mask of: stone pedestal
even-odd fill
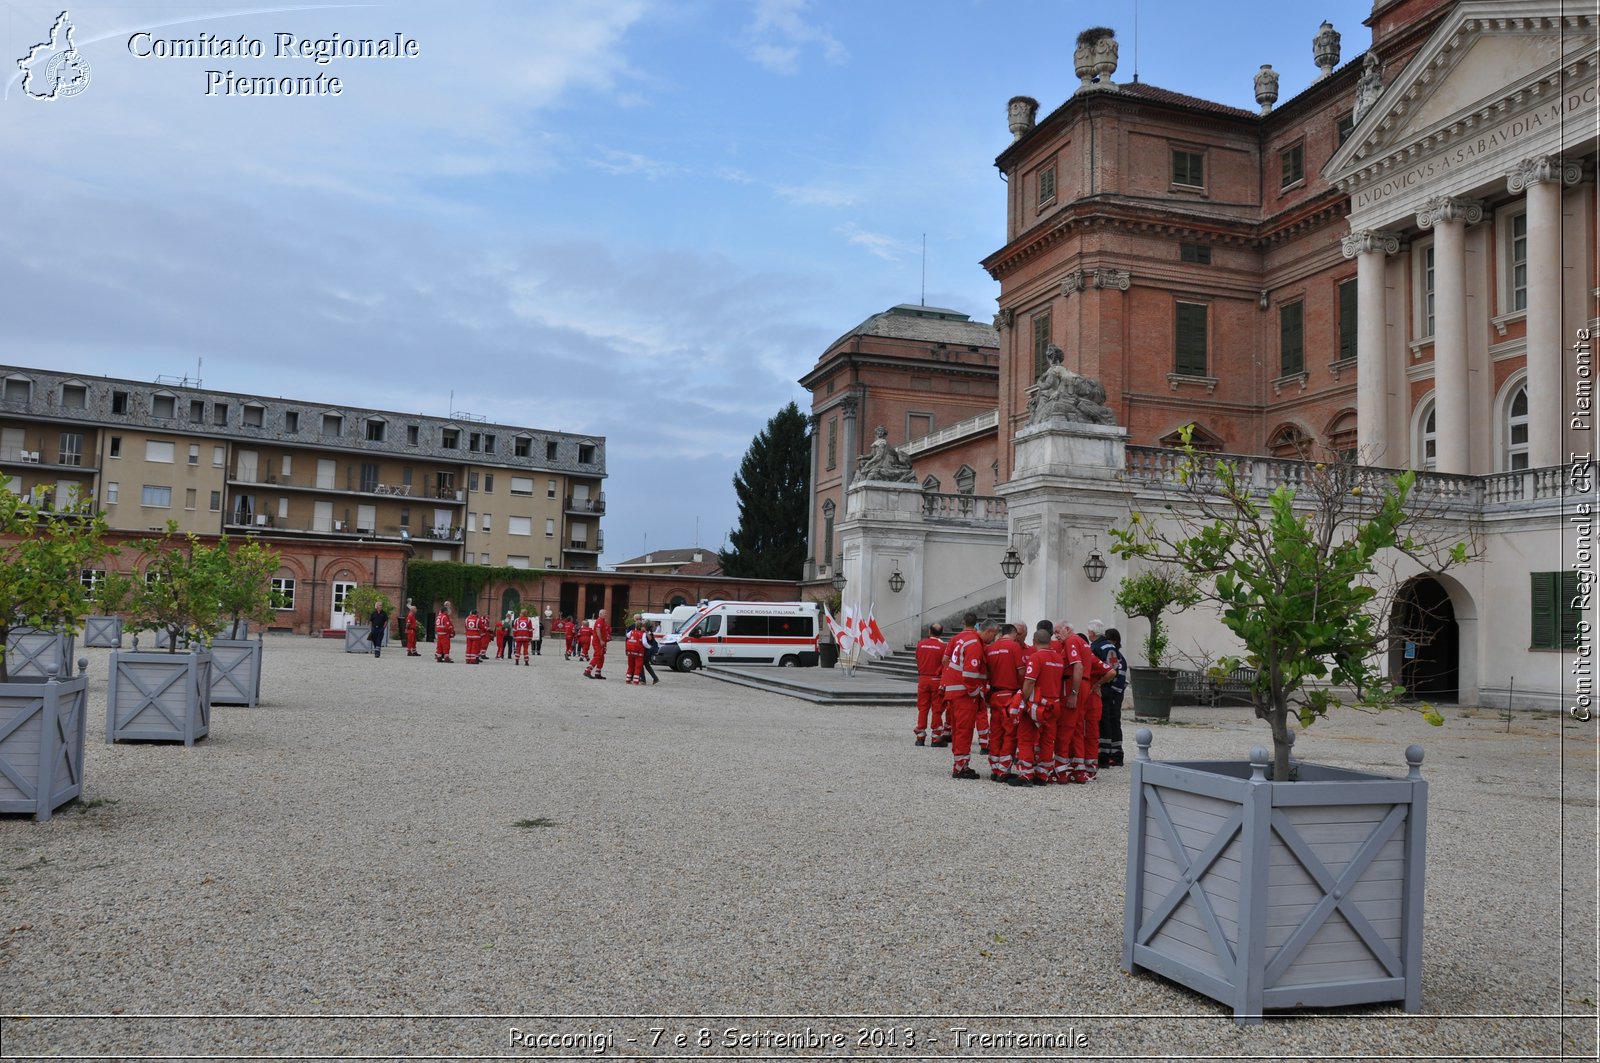
[[[1125,563],[1110,553],[1109,527],[1126,522],[1134,495],[1124,480],[1127,431],[1123,427],[1050,420],[1021,429],[1015,436],[1016,456],[1012,479],[996,490],[1007,500],[1009,538],[1025,565],[1008,587],[1007,618],[1033,626],[1042,619],[1067,619],[1081,628],[1094,618],[1113,620],[1112,594],[1126,570]],[[1091,584],[1082,566],[1092,550],[1097,549],[1108,566],[1103,580]]]

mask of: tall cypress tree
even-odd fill
[[[737,578],[801,579],[807,546],[806,527],[808,497],[810,489],[810,448],[807,419],[792,401],[768,421],[765,430],[755,436],[733,481],[739,509],[739,527],[730,534],[730,548],[719,553],[724,572]]]

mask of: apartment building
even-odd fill
[[[182,382],[119,380],[0,365],[0,474],[9,490],[64,509],[85,501],[103,514],[115,532],[161,531],[171,519],[185,533],[262,536],[284,555],[286,581],[302,574],[314,583],[357,583],[368,546],[401,547],[400,556],[541,569],[595,570],[603,545],[605,438],[499,424],[462,414],[446,418],[217,391]],[[323,596],[329,619],[308,615],[294,627],[339,626],[341,593]],[[345,561],[337,571],[322,572],[335,556]]]

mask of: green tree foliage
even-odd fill
[[[1171,566],[1160,566],[1123,578],[1113,600],[1128,616],[1145,618],[1150,628],[1144,646],[1147,665],[1152,668],[1161,668],[1169,638],[1163,617],[1169,611],[1180,612],[1201,600],[1201,594],[1195,578],[1188,573]]]
[[[806,521],[810,479],[810,445],[806,418],[792,401],[769,420],[765,429],[754,438],[733,481],[740,515],[738,528],[730,534],[730,548],[719,554],[725,574],[741,578],[800,579],[807,549]]]
[[[349,591],[344,600],[344,612],[358,618],[363,623],[368,622],[372,614],[379,606],[392,615],[394,611],[393,605],[388,596],[370,585],[358,585]]]
[[[95,607],[82,581],[81,573],[107,557],[112,550],[102,541],[108,527],[101,515],[84,512],[60,512],[32,503],[0,487],[0,682],[10,681],[3,650],[13,627],[31,627],[46,630],[73,630]]]
[[[126,605],[134,630],[166,631],[168,638],[168,653],[175,653],[183,639],[208,645],[229,612],[224,600],[242,602],[235,587],[234,565],[226,536],[209,547],[193,534],[178,536],[176,522],[169,521],[164,535],[143,539],[130,544],[139,557],[143,579],[135,579]],[[262,593],[270,600],[263,584]]]
[[[1406,635],[1393,626],[1392,594],[1403,585],[1402,563],[1435,573],[1470,560],[1468,543],[1440,535],[1412,498],[1417,479],[1413,471],[1394,474],[1344,461],[1300,465],[1299,487],[1284,484],[1262,498],[1253,489],[1250,474],[1239,463],[1198,453],[1186,440],[1178,479],[1192,491],[1185,506],[1172,508],[1160,526],[1136,512],[1126,528],[1112,528],[1116,554],[1171,565],[1200,577],[1203,596],[1220,607],[1222,621],[1246,647],[1245,659],[1222,658],[1215,670],[1228,673],[1243,663],[1259,670],[1253,692],[1256,716],[1269,724],[1274,742],[1274,779],[1290,780],[1291,714],[1306,728],[1352,695],[1355,706],[1380,708],[1392,705],[1405,691],[1384,674],[1383,659],[1391,642]],[[1430,723],[1443,722],[1431,708],[1423,707]]]
[[[271,578],[280,566],[280,555],[253,539],[230,550],[225,535],[218,545],[222,549],[216,560],[221,565],[219,593],[221,614],[230,620],[230,637],[240,637],[239,625],[241,621],[253,621],[263,626],[273,619],[275,602],[271,588]]]
[[[542,570],[495,566],[473,565],[450,561],[411,560],[407,569],[406,597],[417,606],[420,617],[437,608],[447,600],[452,602],[460,612],[464,612],[478,601],[484,587],[496,580],[503,580],[523,587],[543,579],[546,573]]]

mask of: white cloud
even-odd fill
[[[872,232],[862,229],[854,223],[849,223],[837,230],[844,236],[849,244],[860,247],[876,257],[891,262],[897,261],[910,249],[902,242],[885,234]]]
[[[850,58],[847,49],[828,29],[807,20],[809,4],[806,0],[754,0],[752,21],[744,28],[743,43],[747,58],[772,72],[787,75],[797,73],[802,54],[811,47],[819,48],[825,61],[836,66],[842,64]]]
[[[825,185],[796,186],[786,185],[776,187],[775,191],[781,198],[801,206],[819,206],[833,208],[852,206],[859,201],[859,195],[856,191],[835,186]]]

